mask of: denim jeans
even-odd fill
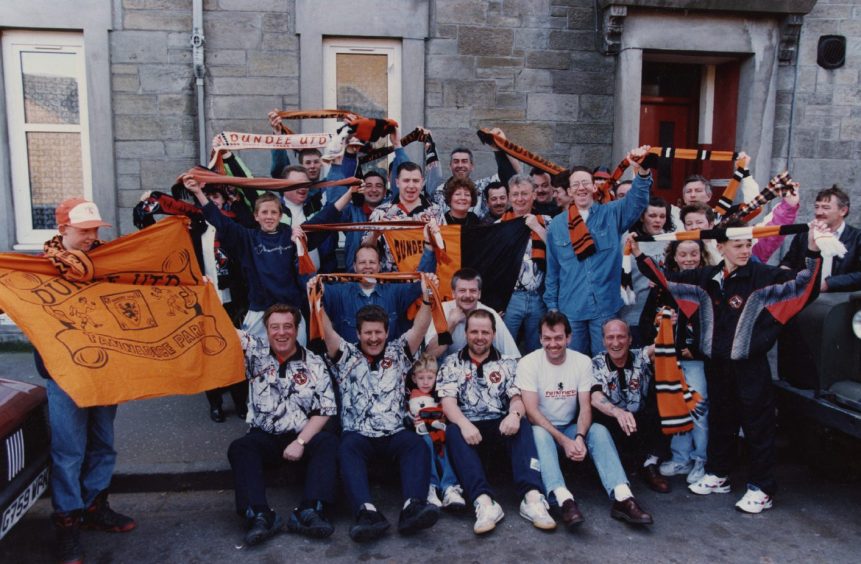
[[[595,319],[578,321],[569,320],[572,327],[572,332],[569,344],[569,348],[576,351],[591,357],[599,354],[604,350],[602,329],[605,322],[618,317],[618,312],[615,312]]]
[[[702,411],[702,415],[694,420],[694,427],[692,431],[672,436],[670,445],[673,462],[685,463],[689,461],[706,460],[708,439],[708,394],[705,371],[704,362],[699,360],[680,360],[681,365],[685,377],[686,383],[702,396],[702,403],[698,410]]]
[[[426,500],[429,488],[431,459],[428,450],[417,434],[411,431],[403,430],[392,435],[381,437],[367,437],[353,431],[343,432],[339,449],[339,462],[343,484],[352,513],[356,515],[363,504],[372,502],[367,471],[367,464],[372,458],[382,459],[388,463],[394,457],[399,465],[403,500],[412,499]]]
[[[429,435],[420,435],[429,448],[431,458],[430,475],[430,485],[435,486],[443,492],[449,487],[457,485],[457,478],[451,465],[451,459],[446,447],[443,445],[443,456],[438,456],[432,440]]]
[[[536,291],[522,291],[513,291],[503,318],[506,326],[514,339],[517,340],[520,327],[524,328],[524,340],[526,348],[522,353],[527,354],[532,352],[540,347],[540,321],[546,310],[541,294]]]
[[[613,499],[614,488],[621,484],[628,484],[628,480],[610,433],[602,424],[592,423],[586,436],[586,444],[588,451],[588,455],[593,461],[603,486],[609,497]],[[546,495],[549,499],[554,490],[565,485],[559,462],[559,449],[552,435],[542,427],[535,425],[532,429],[541,469],[541,473]],[[575,422],[567,426],[557,426],[556,428],[568,437],[574,439],[577,433],[577,426]]]
[[[116,459],[113,424],[117,409],[117,405],[85,408],[79,408],[70,397],[53,380],[47,379],[46,383],[51,434],[51,451],[52,467],[51,480],[52,502],[55,511],[65,513],[86,508],[91,504],[97,495],[109,487]]]

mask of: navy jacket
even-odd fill
[[[831,275],[825,279],[829,292],[844,292],[861,290],[861,229],[854,228],[847,223],[839,240],[846,246],[847,252],[843,258],[835,257],[833,259]],[[807,234],[799,234],[794,237],[790,246],[789,250],[781,261],[779,265],[797,271],[804,269],[804,260],[807,247]]]

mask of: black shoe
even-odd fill
[[[237,409],[236,416],[243,421],[245,421],[247,416],[247,408],[242,407],[244,408],[241,409]]]
[[[390,526],[389,522],[379,511],[362,508],[357,515],[355,524],[351,528],[349,532],[351,538],[356,542],[367,542],[381,537]]]
[[[417,499],[410,499],[407,506],[401,511],[399,519],[398,528],[399,533],[406,535],[414,534],[420,530],[428,528],[434,525],[439,517],[439,509],[423,500]]]
[[[80,534],[79,534],[81,515],[80,511],[66,513],[54,513],[51,518],[56,530],[57,542],[56,546],[58,561],[62,564],[79,564],[83,562],[83,552],[80,542]]]
[[[251,546],[259,544],[276,534],[280,531],[283,525],[282,519],[274,511],[270,511],[256,513],[253,518],[251,525],[244,538],[245,544]]]
[[[213,421],[217,423],[221,423],[225,421],[225,417],[222,407],[217,407],[210,410],[210,417]]]
[[[81,524],[81,528],[91,530],[96,530],[110,532],[128,532],[136,528],[136,521],[132,518],[121,514],[111,509],[107,499],[107,492],[104,491],[98,494],[90,506],[83,512]]]
[[[322,515],[322,505],[318,502],[315,507],[310,507],[303,509],[295,508],[289,517],[287,523],[287,528],[289,532],[298,533],[313,538],[328,538],[334,531],[334,526]]]

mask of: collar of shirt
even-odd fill
[[[500,354],[492,344],[489,353],[486,359],[480,363],[476,363],[471,356],[469,352],[468,346],[465,346],[458,354],[459,359],[465,362],[467,362],[476,367],[477,374],[479,378],[483,378],[483,367],[489,362],[498,361],[502,358]]]
[[[605,353],[607,365],[609,369],[613,370],[617,373],[617,377],[619,381],[619,389],[624,392],[626,390],[627,386],[626,372],[629,371],[633,372],[633,365],[634,357],[631,351],[629,349],[625,365],[619,368],[614,362],[608,353]]]
[[[365,293],[363,288],[359,282],[352,282],[355,292],[356,296],[364,298],[365,297],[369,297],[373,294],[381,295],[378,290],[380,284],[375,284],[369,293]]]
[[[279,377],[286,377],[286,366],[292,361],[304,361],[306,357],[305,350],[302,346],[297,344],[296,347],[296,351],[289,357],[283,359],[270,349],[270,355],[274,357],[279,366]]]
[[[841,236],[845,229],[846,224],[844,220],[835,232],[835,237],[839,240]]]

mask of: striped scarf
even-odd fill
[[[673,435],[691,431],[693,427],[693,419],[702,415],[698,410],[703,397],[695,390],[688,386],[676,354],[672,320],[673,310],[665,307],[659,311],[657,318],[658,330],[655,342],[655,387],[662,432],[666,435]]]
[[[729,212],[738,190],[744,178],[751,176],[748,168],[749,162],[749,157],[744,158],[736,160],[736,169],[733,175],[714,209],[715,213],[719,216],[724,216]]]
[[[787,191],[795,189],[789,184],[792,180],[788,172],[784,172],[772,178],[764,189],[755,197],[751,201],[741,204],[738,209],[734,212],[724,217],[727,219],[740,219],[746,223],[756,217],[767,203],[781,194]]]
[[[534,231],[530,231],[532,247],[531,252],[531,258],[541,272],[546,272],[546,242]],[[518,218],[512,210],[507,210],[500,218],[501,222],[512,220]],[[535,216],[541,226],[546,228],[546,224],[542,215],[536,214]]]
[[[568,209],[567,223],[572,247],[578,259],[582,261],[595,253],[595,245],[587,226],[581,215],[576,205],[572,202]]]
[[[95,276],[95,269],[92,259],[83,251],[66,249],[62,244],[62,236],[58,234],[44,243],[43,248],[44,255],[57,270],[62,278],[75,282],[91,282]],[[92,244],[91,251],[104,242],[98,239]]]
[[[807,232],[809,228],[808,224],[790,224],[786,225],[775,225],[729,228],[718,228],[703,230],[682,231],[663,233],[656,235],[637,235],[638,242],[664,241],[679,241],[715,239],[719,240],[754,239],[776,236],[792,235]]]

